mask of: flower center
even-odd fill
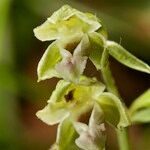
[[[66,102],[72,101],[74,99],[73,95],[74,93],[74,89],[70,91],[69,91],[67,95],[66,93],[65,97],[64,95]]]

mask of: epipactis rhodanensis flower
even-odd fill
[[[53,13],[51,17],[48,18],[46,22],[45,22],[40,26],[34,29],[35,36],[40,40],[43,41],[47,41],[66,38],[82,36],[85,33],[91,33],[95,31],[99,30],[102,25],[101,24],[97,17],[89,13],[84,13],[77,10],[67,5],[65,5],[62,7],[57,11]]]
[[[89,13],[84,13],[72,8],[67,5],[65,5],[57,11],[53,13],[51,17],[45,22],[40,26],[34,29],[35,36],[42,41],[48,41],[55,40],[46,50],[38,65],[38,70],[37,68],[38,76],[38,81],[48,79],[54,77],[64,78],[66,80],[77,83],[79,80],[80,75],[82,75],[86,66],[86,62],[88,58],[92,61],[95,66],[97,70],[99,70],[104,67],[103,62],[101,58],[104,57],[105,51],[110,55],[116,59],[121,63],[129,67],[143,72],[150,73],[150,67],[145,63],[134,56],[130,53],[126,51],[123,47],[116,43],[111,41],[107,41],[107,33],[104,27],[101,22],[96,16]]]
[[[45,52],[38,65],[38,81],[43,80],[54,77],[58,77],[63,78],[66,80],[74,82],[78,82],[80,75],[82,75],[86,65],[87,58],[90,58],[93,63],[95,64],[97,69],[100,69],[100,57],[102,53],[103,46],[105,41],[105,34],[106,36],[105,30],[102,25],[99,19],[95,16],[89,13],[83,13],[75,9],[74,9],[67,5],[65,5],[57,11],[53,13],[51,17],[47,19],[47,21],[40,26],[34,29],[35,36],[39,39],[43,41],[48,41],[55,40],[47,49]]]
[[[64,119],[65,118],[69,116],[75,120],[82,114],[86,112],[91,109],[92,109],[94,103],[98,96],[104,91],[105,87],[102,83],[98,82],[94,79],[90,79],[85,77],[81,77],[80,80],[80,84],[76,84],[68,82],[64,80],[60,80],[57,85],[50,98],[48,101],[48,105],[42,110],[37,112],[37,116],[42,120],[48,124],[51,125],[58,123]]]
[[[103,112],[105,117],[105,121],[118,128],[127,126],[129,123],[125,108],[118,98],[114,95],[110,93],[104,92],[105,86],[100,82],[99,82],[95,79],[88,78],[81,76],[80,79],[79,84],[71,83],[67,81],[63,80],[59,81],[49,100],[48,99],[48,104],[44,109],[37,112],[37,116],[43,121],[48,124],[51,125],[58,123],[62,121],[66,118],[69,117],[73,119],[71,120],[78,120],[79,117],[83,114],[91,110],[95,104],[96,103],[100,106]]]

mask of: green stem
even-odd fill
[[[105,84],[106,84],[107,88],[107,90],[120,98],[121,98],[121,97],[115,84],[115,81],[111,72],[109,64],[109,54],[107,49],[104,49],[104,51],[102,55],[101,66],[102,64],[102,69],[101,69]],[[127,150],[131,149],[129,147],[128,129],[129,128],[124,128],[121,130],[117,130],[116,133],[117,131],[117,136],[119,145],[119,149],[122,150]]]
[[[128,137],[128,128],[124,128],[121,130],[117,130],[118,143],[119,145],[120,150],[129,150],[130,149]]]

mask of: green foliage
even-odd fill
[[[109,51],[110,55],[120,62],[121,63],[125,65],[126,65],[126,66],[139,71],[145,72],[150,74],[150,67],[145,63],[139,59],[134,56],[123,48],[123,47],[116,43],[111,41],[108,41],[107,44],[107,48]]]
[[[150,112],[150,108],[146,108],[142,110],[140,110],[134,113],[131,117],[131,119],[134,124],[137,123],[149,123],[150,121],[150,114],[149,116]]]
[[[20,122],[19,117],[17,114],[18,112],[16,95],[18,91],[18,88],[16,82],[16,76],[15,71],[14,71],[12,66],[15,65],[11,62],[13,62],[12,50],[10,46],[10,41],[8,33],[8,27],[7,25],[9,21],[9,13],[12,0],[1,0],[0,3],[0,15],[1,13],[0,22],[0,149],[9,150],[7,149],[12,150],[16,149],[17,150],[22,148],[21,146],[22,144],[20,139],[21,135],[20,132],[21,126]]]
[[[135,123],[146,123],[150,122],[150,114],[149,116],[150,112],[150,89],[148,89],[148,90],[135,100],[132,104],[129,110],[131,115],[130,114],[132,122]]]

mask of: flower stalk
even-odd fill
[[[107,41],[107,33],[99,18],[93,14],[81,12],[67,5],[65,5],[57,11],[52,14],[42,25],[34,29],[34,33],[37,38],[42,41],[53,41],[47,49],[39,62],[37,71],[38,75],[38,81],[49,79],[53,77],[61,78],[47,103],[48,103],[46,107],[36,113],[37,117],[49,125],[59,124],[57,134],[56,143],[52,146],[51,150],[68,150],[72,149],[77,150],[104,150],[105,148],[106,134],[105,123],[107,123],[114,127],[117,132],[120,150],[129,150],[127,128],[131,123],[130,113],[121,99],[111,72],[109,64],[109,54],[122,64],[133,69],[150,74],[150,67],[145,63],[128,52],[120,45],[112,41]],[[106,86],[95,78],[91,78],[84,75],[84,71],[87,66],[87,61],[89,59],[94,64],[96,69],[102,73]],[[90,111],[91,115],[89,119],[89,123],[79,122],[80,116]],[[105,92],[106,88],[108,92]]]

